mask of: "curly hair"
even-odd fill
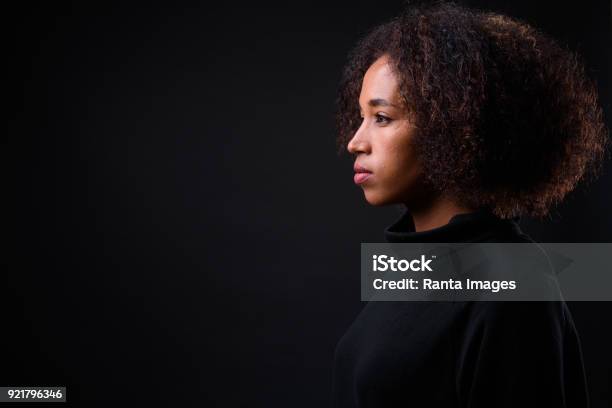
[[[461,203],[478,208],[486,207],[502,218],[521,216],[543,217],[584,179],[593,180],[600,170],[608,152],[608,133],[598,101],[596,84],[585,75],[585,67],[579,56],[527,24],[503,15],[470,9],[451,3],[437,3],[409,7],[400,15],[370,31],[350,53],[340,82],[337,100],[336,121],[338,149],[343,150],[361,124],[358,101],[364,74],[374,61],[387,54],[400,83],[400,95],[417,129],[414,139],[414,148],[421,159],[424,181],[437,191],[449,194]]]

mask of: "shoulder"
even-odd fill
[[[513,339],[528,338],[537,341],[553,338],[561,339],[566,328],[568,313],[566,304],[562,301],[533,301],[527,302],[519,301],[509,302],[467,302],[465,306],[466,320],[466,332],[476,336],[515,338]]]

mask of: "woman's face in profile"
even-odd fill
[[[380,205],[407,202],[415,191],[420,172],[412,142],[414,128],[399,93],[399,82],[391,67],[387,56],[383,55],[371,65],[364,76],[359,101],[362,120],[361,125],[347,146],[348,151],[355,155],[355,183],[363,188],[366,200],[373,205]]]

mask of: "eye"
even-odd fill
[[[376,123],[378,123],[385,124],[390,122],[391,120],[391,119],[379,113],[378,113],[375,115],[376,119]]]

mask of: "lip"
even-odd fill
[[[373,173],[360,172],[359,173],[355,173],[354,178],[355,185],[356,184],[360,184],[364,183],[367,179],[369,179],[372,174]]]
[[[354,171],[357,173],[372,173],[371,171],[364,167],[356,163],[354,165]]]
[[[354,165],[355,176],[354,174],[354,180],[355,184],[360,184],[364,183],[367,179],[369,179],[372,174],[372,172],[364,167],[356,163]]]

